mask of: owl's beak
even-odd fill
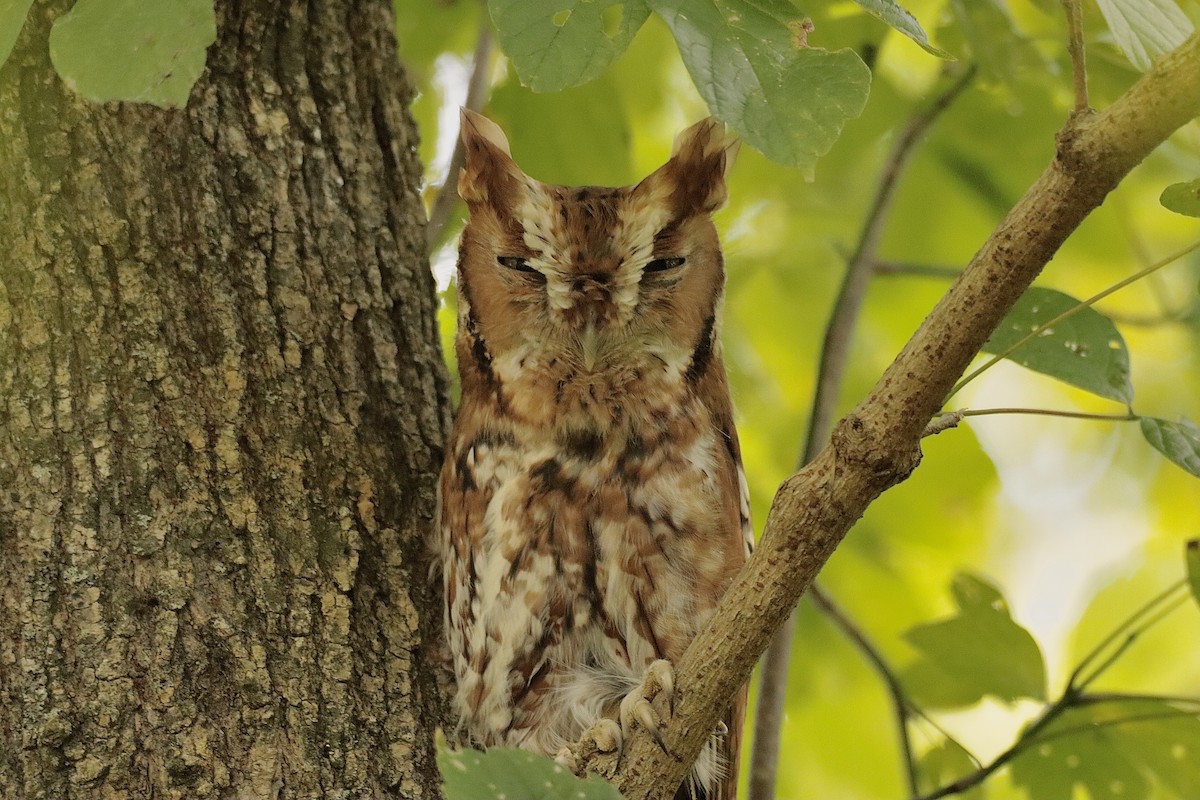
[[[600,348],[600,335],[594,323],[589,323],[581,330],[580,341],[585,371],[593,372],[597,360]]]

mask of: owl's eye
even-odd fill
[[[497,256],[497,263],[505,268],[520,272],[539,274],[537,270],[529,265],[526,258],[511,256]]]
[[[671,257],[667,258],[657,259],[648,262],[643,269],[643,273],[662,272],[674,269],[683,265],[686,259],[683,257]]]

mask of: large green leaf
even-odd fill
[[[1170,460],[1191,474],[1200,477],[1200,428],[1189,420],[1183,418],[1176,422],[1152,417],[1141,417],[1140,428],[1145,439]]]
[[[489,8],[503,50],[512,61],[523,84],[538,92],[552,92],[579,85],[599,76],[628,46],[649,15],[649,10],[642,0],[489,0]]]
[[[1200,217],[1200,178],[1192,181],[1173,184],[1166,187],[1160,197],[1160,202],[1165,208],[1180,214],[1193,217]]]
[[[832,148],[846,121],[861,114],[870,86],[870,71],[856,54],[849,50],[827,51],[806,45],[807,28],[789,3],[774,0],[649,0],[651,6],[669,25],[694,84],[714,114],[726,122],[751,145],[778,163],[799,167],[811,177],[816,159]]]
[[[446,800],[493,800],[506,797],[512,800],[560,800],[565,797],[574,800],[622,800],[615,787],[595,775],[584,782],[548,758],[522,750],[507,748],[491,748],[486,753],[469,749],[454,751],[441,747],[438,752],[438,764],[444,780]]]
[[[1200,719],[1180,708],[1158,701],[1098,703],[1069,711],[1048,726],[1011,764],[1012,780],[1035,798],[1072,798],[1075,786],[1084,787],[1092,800],[1144,800],[1152,795],[1152,779],[1169,790],[1167,797],[1200,798]]]
[[[1179,46],[1195,28],[1173,0],[1096,0],[1118,46],[1134,66],[1141,70],[1147,69],[1153,59]]]
[[[988,695],[1007,702],[1022,698],[1045,699],[1045,668],[1039,647],[1029,632],[1012,619],[997,589],[978,577],[956,578],[955,595],[961,609],[955,617],[913,627],[903,636],[919,653],[920,657],[902,672],[902,682],[918,703],[930,707],[960,707],[972,705]]]
[[[951,57],[946,52],[930,44],[928,37],[921,25],[911,13],[893,0],[854,0],[859,6],[891,27],[905,35],[931,54],[943,58]]]
[[[32,0],[0,0],[0,67],[6,61],[24,24],[29,9],[32,4]]]
[[[1007,356],[1011,360],[1028,368],[1106,398],[1126,403],[1133,399],[1128,352],[1123,338],[1111,320],[1091,308],[1085,308],[1041,333]],[[1014,345],[1038,327],[1078,305],[1078,301],[1062,292],[1033,286],[1020,299],[983,347],[986,352],[999,353]]]
[[[99,102],[116,101],[138,101],[165,107],[182,107],[204,67],[207,47],[215,40],[216,32],[212,0],[79,0],[70,11],[56,21],[49,38],[50,57],[66,85],[88,98]]]

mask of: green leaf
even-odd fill
[[[1167,209],[1186,216],[1200,217],[1200,178],[1189,182],[1172,184],[1164,189],[1160,197],[1160,203]]]
[[[1155,58],[1178,47],[1195,28],[1173,0],[1096,0],[1118,46],[1134,66],[1143,71],[1147,69]]]
[[[1186,798],[1200,797],[1200,721],[1193,712],[1162,702],[1144,700],[1101,703],[1069,710],[1040,733],[1011,763],[1012,782],[1024,788],[1030,797],[1072,798],[1075,785],[1084,788],[1091,800],[1144,800],[1150,797],[1154,780],[1169,790],[1167,796]]]
[[[959,779],[977,769],[978,765],[964,748],[953,740],[946,740],[924,753],[918,761],[917,770],[921,792],[930,793]],[[955,796],[967,800],[980,800],[983,796],[983,787],[978,785],[963,792],[955,793]]]
[[[595,775],[584,782],[549,758],[525,751],[511,748],[491,748],[486,753],[468,749],[453,751],[441,746],[438,751],[438,765],[444,780],[446,800],[495,800],[501,796],[517,800],[622,800],[615,787]]]
[[[1192,539],[1187,542],[1185,548],[1185,559],[1188,582],[1194,600],[1200,605],[1200,539]]]
[[[674,36],[684,62],[698,90],[713,114],[728,123],[745,141],[776,162],[800,168],[811,178],[816,159],[831,149],[846,121],[858,116],[863,111],[870,85],[870,71],[854,52],[845,49],[832,52],[807,46],[804,41],[808,29],[790,4],[779,0],[649,0],[651,6],[666,22]]]
[[[1170,460],[1194,476],[1200,477],[1200,428],[1189,420],[1184,419],[1174,422],[1152,417],[1141,417],[1140,424],[1142,434],[1147,441]]]
[[[0,67],[7,60],[23,26],[29,9],[32,4],[32,0],[0,0]]]
[[[958,573],[951,582],[951,592],[960,610],[967,611],[982,607],[989,607],[1008,613],[1008,608],[1005,600],[999,590],[991,584],[976,576],[966,573]]]
[[[917,626],[903,636],[919,653],[919,658],[902,672],[902,682],[920,705],[941,708],[970,706],[990,695],[1004,701],[1028,698],[1045,699],[1045,669],[1039,647],[1029,632],[1012,619],[997,589],[980,579],[955,579],[962,589],[955,592],[962,606],[959,614],[951,618]]]
[[[1103,397],[1129,404],[1133,399],[1128,352],[1123,338],[1111,320],[1091,308],[1084,308],[1026,343],[1006,357],[1018,364]],[[1062,292],[1033,286],[1018,301],[982,349],[988,353],[999,353],[1005,351],[1041,325],[1078,305],[1078,301]]]
[[[930,44],[927,35],[918,21],[909,11],[892,0],[853,0],[862,8],[891,27],[905,35],[931,54],[941,58],[952,58],[948,53]]]
[[[212,0],[79,0],[70,11],[56,21],[49,38],[50,56],[61,77],[69,87],[95,102],[138,101],[165,107],[182,107],[204,67],[207,47],[215,41],[216,31]]]
[[[552,92],[580,85],[597,77],[624,52],[649,15],[649,10],[642,0],[489,0],[489,8],[503,50],[511,60],[523,84],[538,92]]]

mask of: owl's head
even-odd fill
[[[544,350],[551,343],[588,371],[624,357],[630,349],[678,344],[681,354],[695,345],[697,335],[706,325],[711,330],[724,285],[722,256],[711,214],[726,201],[725,175],[738,146],[716,119],[705,119],[679,134],[669,161],[636,185],[616,188],[551,186],[527,176],[511,158],[507,140],[497,124],[464,109],[462,131],[466,162],[457,187],[470,212],[461,242],[458,276],[464,323],[472,327],[493,354],[520,349]]]

